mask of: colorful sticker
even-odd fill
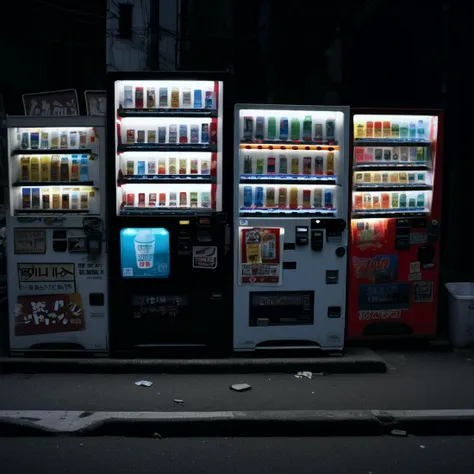
[[[433,300],[433,293],[434,281],[419,281],[414,283],[413,288],[413,302],[418,303],[431,303]]]

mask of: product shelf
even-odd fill
[[[49,214],[47,215],[54,214],[60,215],[63,214],[69,214],[67,215],[74,214],[89,214],[90,211],[87,209],[78,209],[80,210],[74,209],[15,209],[15,214]]]
[[[217,144],[175,144],[165,143],[161,144],[151,143],[136,143],[134,144],[126,144],[118,145],[117,149],[118,153],[131,152],[204,152],[211,153],[217,151]]]
[[[401,138],[382,138],[378,139],[370,138],[365,139],[355,139],[353,143],[355,147],[356,146],[388,146],[392,145],[397,146],[423,146],[427,147],[432,145],[430,140],[417,139]]]
[[[382,218],[405,217],[414,217],[425,216],[429,215],[429,211],[425,208],[405,208],[401,209],[389,209],[385,210],[381,209],[374,209],[352,210],[352,218]]]
[[[264,184],[297,185],[337,185],[337,176],[329,175],[323,175],[319,176],[315,175],[266,175],[242,174],[240,177],[240,184]]]
[[[332,144],[319,142],[287,141],[269,140],[257,141],[253,140],[254,141],[240,141],[240,149],[244,149],[251,150],[249,149],[278,150],[287,150],[328,151],[338,151],[340,146],[336,143]]]
[[[380,171],[381,169],[386,170],[398,170],[417,171],[421,171],[430,170],[430,167],[428,166],[426,161],[422,162],[376,162],[358,163],[352,167],[354,171]]]
[[[311,209],[311,208],[288,209],[278,208],[240,208],[240,216],[253,217],[251,216],[260,217],[264,216],[271,217],[280,217],[285,216],[289,217],[304,216],[326,216],[335,217],[337,213],[337,209],[335,208],[328,209],[324,208]]]
[[[14,187],[51,187],[55,186],[66,187],[94,187],[94,181],[17,181],[11,184]]]
[[[432,185],[415,184],[409,185],[411,184],[390,183],[392,184],[378,184],[374,183],[370,184],[356,184],[353,189],[355,191],[366,191],[370,192],[383,191],[404,191],[402,190],[411,191],[421,191],[432,190]]]
[[[211,184],[216,183],[216,177],[208,175],[198,175],[194,174],[192,175],[128,175],[118,179],[118,184],[122,185],[125,184]]]
[[[218,113],[217,109],[189,108],[123,108],[117,110],[117,116],[124,118],[132,117],[137,118],[143,117],[146,118],[160,117],[181,118],[196,118],[200,117],[211,118],[218,118]]]
[[[120,211],[120,216],[127,216],[146,215],[155,216],[159,215],[174,216],[172,215],[182,216],[186,215],[193,216],[200,215],[204,216],[208,216],[212,214],[212,209],[206,208],[178,208],[156,207],[138,207],[124,206]]]
[[[76,148],[60,149],[54,148],[56,149],[20,149],[12,150],[11,154],[12,156],[19,155],[50,155],[71,154],[79,154],[83,155],[92,153],[92,148]]]

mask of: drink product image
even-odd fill
[[[367,121],[366,124],[366,138],[373,138],[374,136],[374,122],[370,121]]]
[[[275,205],[275,188],[272,187],[268,187],[266,190],[266,207],[274,207]]]
[[[196,192],[190,192],[190,207],[192,208],[196,208],[198,205],[198,193]]]
[[[324,137],[323,132],[323,124],[321,123],[315,123],[314,126],[314,141],[318,142],[322,142]]]
[[[363,197],[363,208],[366,209],[372,209],[372,195],[369,193],[365,193]]]
[[[145,161],[138,161],[137,166],[137,175],[141,175],[139,176],[145,175]]]
[[[280,120],[280,131],[279,136],[280,140],[288,140],[288,127],[289,129],[288,122],[288,118],[284,117],[281,117]]]
[[[389,121],[383,121],[383,131],[382,129],[383,134],[383,138],[387,138],[391,137],[391,122]]]
[[[362,122],[360,122],[355,124],[355,138],[358,139],[362,138],[366,138],[367,134],[366,133],[366,124]]]
[[[399,138],[400,136],[400,124],[396,122],[392,122],[391,130],[391,134],[392,138]]]
[[[279,173],[282,174],[287,174],[288,172],[288,165],[286,156],[282,155],[280,155],[279,160]]]
[[[182,104],[184,108],[189,108],[192,106],[191,97],[191,90],[189,89],[184,89],[182,92]]]
[[[359,194],[355,194],[354,199],[354,208],[357,209],[363,209],[363,198],[362,194],[358,193]]]
[[[272,140],[276,139],[276,117],[272,116],[268,117],[267,124],[267,139]]]
[[[149,207],[155,207],[156,205],[157,198],[156,193],[149,193],[148,206]]]
[[[159,106],[162,107],[167,108],[168,106],[168,89],[165,87],[161,87],[159,90]]]
[[[187,193],[185,192],[180,192],[179,195],[179,203],[180,207],[187,207]]]
[[[176,174],[177,169],[176,166],[176,158],[172,157],[170,157],[168,161],[168,174],[172,175]]]
[[[131,144],[135,143],[135,130],[133,129],[128,129],[126,133],[126,138],[127,144]]]
[[[401,172],[398,174],[399,178],[399,182],[400,184],[404,184],[406,185],[408,181],[408,174],[405,172]]]
[[[197,144],[198,142],[199,144],[199,126],[197,125],[191,125],[190,131],[191,135],[191,143]]]
[[[129,206],[134,206],[135,202],[135,194],[133,193],[128,193],[126,196],[126,205]],[[53,206],[54,204],[54,199],[53,201]]]
[[[166,174],[166,160],[163,158],[162,158],[158,160],[158,173],[159,175],[163,175]]]
[[[398,183],[399,181],[399,173],[397,172],[391,172],[390,175],[390,182],[393,183]]]
[[[411,208],[416,207],[416,198],[414,197],[410,197],[409,200],[409,207]]]
[[[180,104],[179,89],[175,87],[171,89],[171,107],[174,108],[179,108]]]
[[[198,160],[196,159],[191,159],[190,166],[190,173],[193,174],[198,174]]]
[[[409,129],[408,122],[406,121],[401,121],[400,125],[399,134],[400,138],[408,138],[409,136]]]
[[[303,208],[307,209],[311,208],[311,190],[303,190]]]
[[[244,207],[248,207],[246,208],[252,207],[253,203],[253,191],[251,186],[245,186],[244,189],[244,204],[243,202]]]
[[[73,192],[71,195],[71,209],[76,210],[80,209],[79,208],[79,195],[77,192]]]
[[[147,174],[150,175],[155,175],[156,173],[156,163],[154,159],[152,159],[147,162]]]
[[[183,158],[185,159],[179,159],[179,174],[182,175],[187,174],[187,159]]]
[[[30,209],[31,207],[31,188],[23,188],[22,191],[22,208],[25,209]]]
[[[405,162],[409,160],[408,159],[409,152],[407,147],[402,147],[400,150],[400,160]]]
[[[373,182],[378,184],[381,183],[382,179],[381,177],[381,173],[373,173]]]
[[[414,184],[416,181],[416,174],[414,173],[408,173],[408,183],[410,184]]]
[[[398,208],[399,206],[399,194],[397,193],[392,193],[391,198],[391,207],[394,208]]]
[[[363,176],[363,182],[366,183],[371,183],[372,181],[372,174],[370,173],[364,173]]]
[[[374,194],[372,198],[373,204],[373,208],[376,209],[380,209],[381,205],[380,200],[380,196],[378,194]]]
[[[50,199],[49,190],[50,189],[46,188],[42,190],[42,209],[46,210],[50,209]]]
[[[332,190],[330,189],[325,189],[324,192],[324,207],[327,208],[333,208],[334,206],[334,194]]]
[[[335,137],[336,125],[335,120],[331,119],[327,119],[326,122],[326,140],[330,143],[334,142],[335,141]]]
[[[153,108],[156,106],[155,95],[155,88],[153,87],[149,87],[151,88],[147,88],[147,108]]]
[[[374,124],[374,138],[381,138],[382,136],[382,122],[380,121],[375,121]]]
[[[210,174],[210,164],[209,160],[201,160],[201,174],[206,175]]]
[[[389,209],[390,207],[390,195],[387,193],[382,193],[382,208],[385,209]]]
[[[169,207],[176,207],[177,205],[177,193],[175,192],[170,192],[169,197]]]
[[[40,209],[40,188],[32,188],[32,193],[31,208],[34,209]]]
[[[184,144],[188,142],[187,131],[187,125],[185,124],[181,124],[179,130],[179,143]]]
[[[423,147],[417,147],[416,150],[416,161],[420,162],[424,162],[425,160],[425,148]]]
[[[400,154],[400,148],[396,147],[394,149],[393,147],[392,160],[394,161],[398,161]]]
[[[303,174],[306,175],[311,175],[311,157],[304,157],[303,160]]]
[[[414,122],[410,122],[409,127],[409,136],[411,139],[415,139],[416,137],[416,124]]]
[[[315,188],[313,192],[313,207],[319,209],[323,207],[323,190],[319,188]]]
[[[356,184],[360,184],[363,183],[363,178],[364,174],[359,172],[358,172],[354,174],[354,180]]]
[[[69,193],[62,193],[61,198],[61,208],[64,209],[70,209],[70,198]]]
[[[356,163],[359,163],[364,161],[368,161],[366,158],[366,153],[364,148],[356,147],[354,150],[355,159]]]
[[[424,208],[425,206],[425,197],[424,193],[419,193],[417,197],[417,207]]]
[[[52,198],[53,209],[60,209],[61,202],[60,198],[60,194],[58,193],[53,193]]]
[[[201,195],[201,207],[204,208],[209,208],[211,207],[210,194],[209,192],[202,192]]]
[[[79,181],[80,173],[80,160],[78,155],[72,155],[71,160],[71,181]]]
[[[279,208],[286,208],[287,206],[287,188],[285,187],[281,187],[280,189],[279,187],[278,204]]]
[[[208,109],[209,109],[213,108],[213,91],[211,90],[207,90],[205,93],[205,108]]]
[[[137,143],[144,143],[145,141],[145,130],[138,130],[137,133]]]
[[[392,150],[387,148],[383,150],[383,157],[385,161],[392,161]]]
[[[195,91],[194,89],[194,108],[201,109],[202,107],[202,92],[200,89],[196,89]]]
[[[419,139],[425,139],[425,129],[423,120],[418,120],[417,125],[417,135]]]
[[[400,208],[406,208],[407,206],[407,194],[405,193],[401,193],[400,196]]]
[[[67,149],[68,147],[68,135],[67,131],[61,131],[60,138],[60,148],[63,149]]]
[[[155,237],[152,231],[147,229],[141,229],[137,234],[134,239],[135,261],[136,265],[138,269],[152,269],[154,265],[155,247]]]
[[[256,119],[255,139],[258,140],[263,140],[264,138],[264,124],[265,126],[264,117],[259,115]]]
[[[291,161],[291,174],[299,174],[299,159],[297,158],[292,158]]]
[[[29,133],[27,132],[22,132],[21,137],[21,141],[20,148],[24,150],[29,148],[30,140]]]
[[[124,86],[124,108],[132,108],[133,106],[133,87],[131,86]]]
[[[169,143],[177,143],[178,135],[177,137],[178,131],[177,125],[173,124],[169,126],[169,132],[168,139]]]
[[[209,132],[209,124],[205,123],[204,122],[201,126],[201,143],[206,144],[208,144],[210,139]]]
[[[44,149],[48,149],[49,147],[49,133],[46,131],[42,131],[41,134],[41,148]]]
[[[244,168],[243,172],[247,174],[251,174],[252,172],[252,160],[251,155],[245,155],[244,160]]]
[[[60,157],[56,155],[53,155],[51,161],[51,181],[59,181],[60,171],[59,172],[60,164]]]
[[[246,140],[252,140],[253,138],[253,125],[254,121],[253,117],[249,116],[245,116],[243,120],[244,120],[244,127],[243,138]]]
[[[134,175],[134,166],[135,162],[131,160],[128,160],[126,163],[126,175]]]
[[[305,116],[303,122],[303,140],[306,141],[311,141],[312,137],[312,117],[310,116]]]
[[[39,137],[39,132],[31,132],[30,139],[30,143],[31,149],[38,149],[39,147],[40,138]]]
[[[85,210],[83,209],[88,209],[89,205],[88,200],[88,196],[89,196],[88,192],[81,192],[80,195],[80,209]]]
[[[260,157],[256,159],[256,174],[263,174],[264,164],[264,159]]]
[[[276,161],[274,157],[268,157],[267,162],[267,174],[275,174],[276,170],[275,165],[275,161]]]
[[[327,175],[334,175],[334,163],[335,157],[334,152],[329,151],[327,155],[326,172]]]
[[[37,157],[32,157],[30,161],[30,173],[31,181],[36,181],[36,182],[40,180],[40,165],[39,158]]]
[[[381,161],[383,157],[383,150],[379,148],[376,148],[374,152],[374,157],[375,161]]]
[[[156,141],[156,131],[154,130],[148,130],[147,133],[147,142],[150,143],[155,143]]]
[[[294,187],[290,188],[290,207],[291,209],[295,209],[298,208],[298,188]]]
[[[158,128],[158,143],[165,143],[166,141],[166,128],[165,126],[161,126],[159,127]]]
[[[22,157],[20,161],[20,180],[23,181],[30,181],[30,158],[28,157]]]
[[[144,94],[143,87],[136,87],[135,92],[135,108],[143,108],[144,102]]]
[[[260,186],[256,188],[255,205],[257,207],[263,207],[264,205],[264,188]]]
[[[301,133],[300,124],[300,120],[297,118],[292,118],[291,121],[291,140],[300,140]]]
[[[315,157],[315,165],[314,174],[317,175],[323,175],[324,173],[324,159],[322,155],[319,155]]]

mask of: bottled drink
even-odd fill
[[[400,125],[400,138],[408,138],[409,136],[409,130],[407,121],[402,121]]]

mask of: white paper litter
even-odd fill
[[[184,400],[178,399],[174,399],[174,402],[179,404],[183,404],[184,402]]]
[[[305,378],[310,379],[312,379],[313,375],[312,372],[308,371],[299,371],[295,376],[295,378],[301,379]]]
[[[230,389],[236,391],[241,392],[249,390],[252,388],[249,384],[243,383],[239,384],[235,384],[231,386],[230,385]]]
[[[140,386],[149,387],[153,385],[153,382],[144,380],[140,380],[140,381],[135,382],[135,385]]]

